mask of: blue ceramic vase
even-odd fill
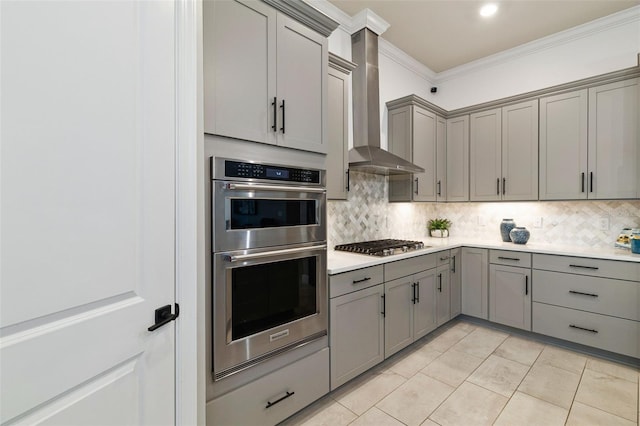
[[[516,225],[513,219],[503,219],[500,225],[500,229],[502,240],[505,242],[511,242],[510,233],[510,232]]]
[[[526,244],[530,236],[530,231],[528,230],[524,227],[514,227],[510,232],[510,237],[512,242],[516,244]]]

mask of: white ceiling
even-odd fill
[[[499,6],[498,12],[492,18],[483,18],[478,14],[479,8],[487,1],[473,0],[328,0],[333,4],[351,16],[366,8],[370,9],[389,23],[390,27],[382,37],[434,71],[440,72],[475,60],[576,26],[640,4],[639,0],[494,0]]]

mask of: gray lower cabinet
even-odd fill
[[[382,265],[330,276],[330,337],[331,359],[331,389],[333,390],[384,360],[384,326],[383,305],[384,301],[383,266]]]
[[[467,315],[484,319],[489,319],[488,302],[488,249],[465,247],[462,250],[462,280],[464,284],[462,287],[462,313]]]
[[[489,272],[489,320],[498,323],[526,330],[531,331],[531,305],[532,301],[531,254],[527,253],[497,250],[491,250]],[[515,263],[523,266],[509,266]]]
[[[640,358],[640,267],[639,263],[562,256],[533,254],[533,275],[536,285],[533,293],[532,324],[533,331],[539,333],[633,357]]]
[[[311,355],[273,372],[216,399],[207,404],[207,424],[218,425],[275,425],[313,402],[329,392],[329,349],[325,348]]]
[[[454,318],[462,313],[462,276],[461,272],[462,258],[462,248],[451,249],[450,256],[450,317]]]
[[[428,255],[415,257],[385,264],[385,296],[384,301],[385,323],[385,359],[437,328],[436,312],[437,306],[436,289],[436,271],[437,253]]]

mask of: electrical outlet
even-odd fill
[[[602,230],[606,231],[609,230],[609,217],[600,217],[599,220],[599,229]]]
[[[533,228],[542,228],[543,224],[543,217],[535,217],[533,221]]]

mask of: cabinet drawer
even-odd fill
[[[334,275],[329,276],[329,281],[330,284],[329,288],[330,298],[332,298],[355,291],[383,283],[383,272],[384,270],[382,265],[378,265],[370,267]]]
[[[384,264],[384,277],[385,281],[390,281],[402,277],[415,274],[436,267],[438,253],[432,253],[432,254],[420,256],[388,263]]]
[[[640,263],[587,258],[538,254],[534,254],[533,259],[533,267],[536,269],[542,269],[552,271],[611,278],[635,281],[640,281]]]
[[[533,300],[539,302],[628,319],[640,321],[640,283],[618,280],[538,270],[533,270],[533,279],[536,285],[533,291]]]
[[[446,250],[441,252],[435,253],[436,257],[436,265],[438,266],[449,265],[450,262],[451,254],[450,250]]]
[[[325,348],[288,366],[274,372],[214,400],[207,404],[207,423],[217,425],[275,425],[313,402],[329,392],[329,348]]]
[[[538,333],[613,352],[633,357],[640,358],[640,322],[617,318],[534,302],[533,307],[533,331]]]
[[[531,254],[523,252],[516,251],[496,250],[490,250],[490,263],[494,264],[498,264],[510,266],[515,266],[529,268],[531,267]]]

